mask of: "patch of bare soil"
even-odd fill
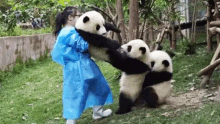
[[[161,106],[162,107],[167,106],[165,107],[172,108],[178,108],[182,107],[191,108],[198,108],[202,106],[203,105],[202,100],[203,96],[206,94],[205,90],[195,90],[176,96],[173,94],[169,97],[167,98],[166,103],[165,105]]]
[[[220,101],[220,88],[212,87],[205,89],[199,89],[201,90],[195,89],[194,87],[192,88],[191,88],[189,92],[182,94],[177,95],[175,94],[171,94],[170,97],[168,97],[165,104],[160,107],[164,109],[169,108],[179,109],[183,108],[190,109],[194,108],[198,108],[202,107],[204,102],[207,101]]]

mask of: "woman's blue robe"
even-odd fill
[[[51,54],[53,60],[63,66],[63,81],[64,79],[63,88],[63,117],[67,119],[78,119],[81,115],[83,111],[90,107],[101,105],[110,104],[113,102],[112,95],[111,91],[107,82],[98,67],[93,60],[92,60],[88,51],[89,45],[83,38],[79,36],[74,27],[64,27],[60,32],[58,36],[55,44]]]

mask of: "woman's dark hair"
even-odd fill
[[[54,36],[57,36],[59,32],[62,28],[63,25],[65,25],[68,19],[69,14],[70,15],[75,16],[78,10],[77,11],[77,7],[71,6],[69,6],[65,8],[63,12],[57,14],[55,24],[55,29],[53,33],[56,35]]]

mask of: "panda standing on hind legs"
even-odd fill
[[[170,57],[166,52],[158,50],[151,52],[151,72],[149,72],[146,76],[142,87],[142,91],[139,96],[137,100],[136,99],[136,104],[138,104],[142,101],[146,102],[147,106],[152,107],[156,107],[160,104],[164,103],[166,99],[170,94],[172,89],[171,79],[172,79],[173,72],[172,61]]]
[[[143,41],[139,39],[138,39],[130,41],[126,44],[122,45],[122,50],[126,53],[128,57],[125,57],[127,56],[121,58],[119,62],[122,62],[126,64],[122,65],[124,64],[120,65],[125,67],[121,67],[123,68],[122,75],[120,81],[120,86],[119,103],[119,107],[115,114],[124,114],[130,112],[132,108],[134,105],[134,103],[142,89],[142,85],[144,81],[145,77],[145,76],[150,70],[149,65],[150,67],[150,51],[148,45]],[[134,65],[135,61],[132,60],[136,60],[136,63]],[[143,64],[138,64],[142,62]]]

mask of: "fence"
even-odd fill
[[[40,34],[42,35],[23,36],[6,37],[0,38],[0,70],[3,71],[8,69],[15,64],[18,59],[25,61],[31,59],[35,60],[36,59],[43,55],[47,52],[49,52],[52,50],[55,39],[55,37],[51,34]]]

